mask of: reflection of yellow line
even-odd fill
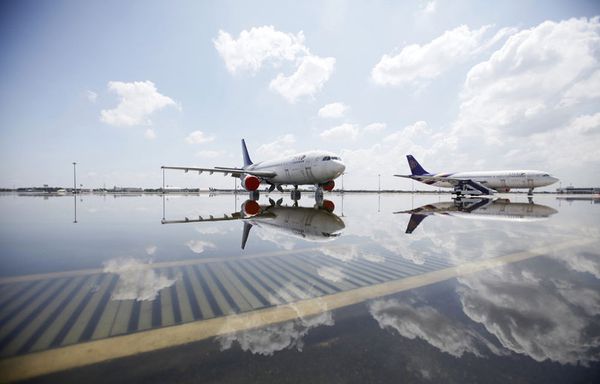
[[[301,248],[289,250],[276,251],[237,256],[233,257],[229,256],[205,258],[153,263],[140,265],[138,269],[149,269],[175,267],[209,263],[252,259],[264,257],[285,255],[318,251],[325,248],[330,249],[343,248],[348,246],[340,243],[335,245],[325,245],[315,248]],[[63,277],[70,277],[94,274],[103,273],[104,269],[98,268],[96,269],[89,269],[69,271],[54,272],[39,274],[4,277],[0,279],[0,285],[3,284],[41,280]]]
[[[325,310],[331,310],[362,302],[367,300],[427,285],[520,261],[548,253],[563,250],[574,246],[585,245],[597,241],[596,239],[570,241],[489,259],[468,262],[461,265],[389,282],[355,289],[317,298],[303,300],[292,304],[280,306],[180,325],[88,342],[11,358],[0,361],[0,382],[21,380],[86,365],[201,340],[216,336],[295,319],[298,315],[309,316],[321,313]]]

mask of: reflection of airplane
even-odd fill
[[[270,199],[270,205],[260,205],[254,200],[248,200],[243,203],[240,211],[221,217],[215,217],[211,216],[206,218],[200,217],[193,219],[186,218],[182,220],[161,220],[162,224],[210,222],[234,220],[243,220],[244,224],[241,248],[244,249],[249,235],[250,230],[254,225],[267,230],[275,230],[294,237],[314,242],[329,241],[338,236],[345,227],[343,220],[333,212],[334,206],[333,202],[326,200],[320,205],[314,207],[281,206],[281,198],[277,203]]]
[[[558,179],[542,171],[526,170],[486,171],[430,174],[416,160],[412,155],[407,155],[408,164],[411,170],[411,175],[395,175],[393,176],[409,178],[432,186],[454,188],[454,192],[458,195],[464,194],[469,195],[492,195],[494,191],[507,192],[511,189],[529,189],[529,194],[532,194],[534,188],[539,187],[547,186],[555,183]]]
[[[415,209],[394,213],[408,213],[412,215],[407,226],[406,233],[412,233],[417,227],[427,216],[436,215],[443,215],[468,218],[498,220],[515,221],[522,222],[542,220],[556,213],[555,209],[544,205],[532,203],[512,203],[507,199],[469,198],[471,199],[455,199],[451,201],[428,204]]]
[[[293,185],[295,189],[291,197],[298,200],[299,196],[297,189],[299,185],[315,185],[319,194],[324,190],[330,191],[335,187],[334,179],[340,176],[345,171],[345,166],[339,157],[331,153],[322,151],[310,151],[269,161],[253,163],[250,158],[244,141],[242,138],[242,147],[244,166],[240,168],[217,167],[213,168],[181,167],[173,167],[163,166],[162,169],[174,169],[188,171],[208,172],[211,174],[215,172],[230,174],[234,177],[240,177],[242,187],[249,191],[256,191],[263,182],[270,185],[269,191],[276,189],[282,191],[281,185]]]

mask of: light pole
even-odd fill
[[[381,191],[381,174],[378,174],[378,193],[382,192]]]
[[[73,175],[74,179],[73,183],[74,183],[73,193],[75,194],[77,193],[76,182],[76,162],[73,162]]]

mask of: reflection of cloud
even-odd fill
[[[372,262],[376,263],[380,263],[385,261],[385,257],[373,253],[365,250],[357,245],[344,245],[328,248],[322,248],[318,250],[325,255],[336,259],[344,262],[348,262],[354,260],[363,259]]]
[[[335,267],[321,267],[317,269],[317,271],[318,275],[323,278],[330,281],[334,282],[338,282],[342,280],[347,279],[347,277],[339,268]]]
[[[149,264],[143,262],[132,258],[121,258],[107,261],[104,265],[104,273],[114,273],[119,275],[119,280],[112,294],[112,300],[135,300],[142,301],[155,299],[159,291],[174,284],[177,279],[170,279],[165,275],[148,268]]]
[[[402,302],[395,299],[381,299],[370,303],[370,313],[377,321],[381,328],[392,328],[398,331],[400,335],[410,339],[420,338],[440,350],[456,357],[460,357],[468,352],[480,357],[488,350],[495,354],[502,354],[499,349],[475,331],[456,321],[448,318],[431,306]]]
[[[293,250],[296,242],[287,235],[283,233],[274,231],[270,228],[266,228],[255,226],[256,230],[255,232],[257,237],[264,241],[268,241],[273,243],[286,250]]]
[[[575,271],[582,272],[586,272],[591,274],[600,280],[600,258],[596,255],[589,253],[577,253],[564,258],[559,258],[558,260],[566,264],[566,266]]]
[[[543,259],[545,269],[532,268],[530,264],[516,264],[458,279],[462,286],[458,290],[465,314],[474,321],[480,323],[501,342],[503,346],[514,352],[527,355],[538,361],[550,360],[566,364],[587,364],[592,361],[600,361],[600,356],[591,352],[600,346],[600,336],[594,331],[600,324],[596,316],[600,313],[600,294],[597,289],[597,281],[591,283],[577,272],[568,269],[561,263],[549,258]]]
[[[303,348],[303,337],[313,328],[324,325],[331,326],[334,324],[332,313],[328,311],[325,303],[315,298],[317,304],[323,312],[316,315],[306,316],[301,308],[292,303],[286,305],[297,313],[297,318],[293,320],[282,323],[260,327],[260,324],[256,324],[257,327],[246,331],[234,332],[221,336],[217,338],[221,345],[221,350],[225,350],[231,348],[234,342],[238,342],[242,350],[261,355],[270,356],[280,350],[295,348],[301,352]],[[310,288],[306,291],[299,291],[297,286],[293,290],[303,298],[308,298],[313,296],[314,294]],[[230,323],[225,322],[222,329],[225,333],[233,324],[240,324],[235,320]],[[287,285],[286,290],[291,288],[291,285]],[[278,296],[285,296],[279,291]]]
[[[185,243],[191,251],[198,254],[202,253],[208,248],[216,248],[215,244],[214,244],[210,242],[199,240],[190,240]]]
[[[206,235],[220,235],[224,234],[228,232],[228,230],[222,227],[212,226],[198,226],[194,228],[196,232]]]

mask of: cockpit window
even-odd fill
[[[322,160],[322,161],[326,161],[331,160],[331,157],[329,156],[325,156]]]
[[[323,157],[322,161],[337,160],[341,160],[341,158],[336,156],[326,156],[324,157]]]
[[[543,177],[548,177],[551,175],[547,174],[543,174]]]

